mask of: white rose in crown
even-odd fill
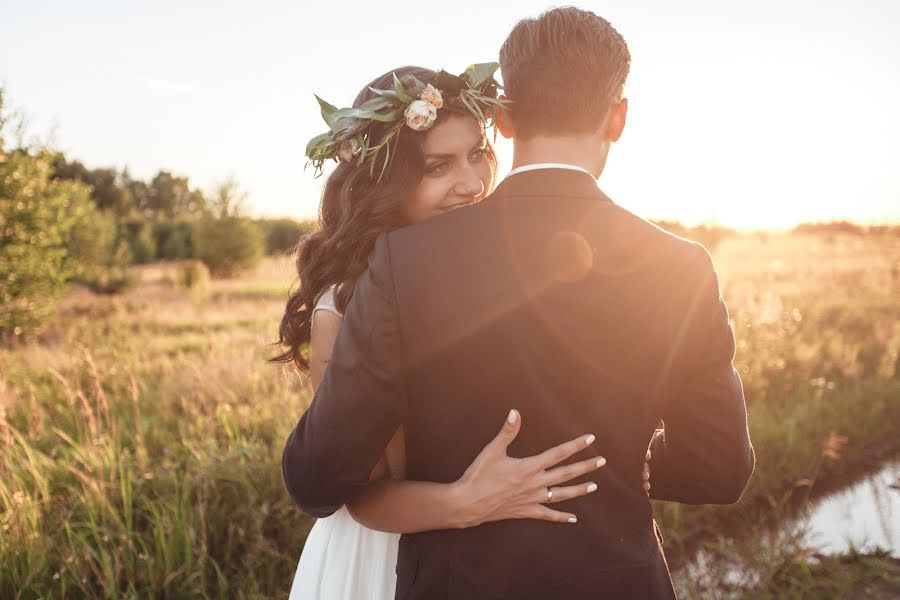
[[[434,106],[435,109],[441,109],[443,105],[443,99],[440,91],[431,84],[428,84],[425,90],[420,94],[419,99],[429,103]]]
[[[408,126],[415,131],[424,131],[431,127],[435,122],[437,115],[437,110],[434,105],[426,101],[420,99],[412,102],[407,108],[404,114]]]

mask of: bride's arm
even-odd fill
[[[411,533],[430,530],[470,527],[489,521],[517,518],[529,518],[573,524],[577,519],[573,514],[556,511],[547,507],[547,488],[553,486],[552,503],[584,495],[597,489],[595,483],[556,487],[562,483],[598,469],[605,464],[605,459],[596,456],[581,462],[554,468],[556,464],[587,448],[593,441],[593,436],[582,436],[533,457],[519,459],[507,456],[506,449],[516,436],[521,426],[521,417],[513,410],[500,432],[483,450],[458,481],[447,484],[386,478],[388,474],[384,455],[370,474],[370,484],[358,492],[347,506],[354,519],[370,529],[400,533]],[[316,310],[313,319],[310,344],[310,376],[314,389],[321,382],[342,320],[339,315],[325,310]],[[403,441],[396,434],[391,446]]]
[[[314,311],[311,327],[309,369],[313,394],[321,382],[332,352],[333,347],[343,318],[337,314],[326,309],[319,309]],[[388,474],[385,456],[383,455],[374,468],[370,476],[370,480],[380,479]],[[395,440],[391,440],[391,444],[396,444]]]
[[[582,436],[532,457],[516,458],[507,456],[507,449],[518,433],[522,419],[514,409],[498,434],[479,454],[460,479],[451,483],[441,483],[388,479],[375,480],[358,492],[347,505],[354,519],[370,529],[399,533],[412,533],[431,530],[473,527],[485,522],[509,519],[535,519],[574,524],[578,520],[574,514],[555,511],[544,505],[585,495],[598,489],[594,482],[562,487],[558,485],[601,468],[606,458],[594,456],[586,460],[563,466],[553,466],[586,449],[594,442],[594,436]],[[548,490],[552,486],[552,499],[548,502]]]

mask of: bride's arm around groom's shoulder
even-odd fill
[[[317,517],[329,516],[349,501],[358,490],[368,484],[371,473],[397,428],[405,421],[406,404],[401,375],[400,340],[389,252],[388,235],[382,234],[377,240],[369,261],[369,267],[357,281],[334,346],[329,365],[309,407],[288,437],[283,453],[282,467],[284,480],[291,497],[304,512]]]
[[[725,504],[738,502],[755,467],[755,454],[749,438],[746,408],[741,379],[734,367],[735,341],[727,310],[719,290],[719,282],[708,251],[698,244],[693,244],[696,257],[691,262],[688,301],[684,318],[676,335],[673,351],[678,354],[676,378],[677,386],[670,390],[663,413],[664,433],[655,435],[651,447],[651,498],[694,504]]]

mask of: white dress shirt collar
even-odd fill
[[[593,177],[587,170],[579,166],[563,163],[536,163],[532,164],[524,165],[513,169],[507,173],[506,178],[518,173],[540,169],[565,169],[579,171],[583,172]]]

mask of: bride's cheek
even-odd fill
[[[479,198],[481,200],[491,193],[496,183],[489,165],[485,164],[484,168],[480,175],[483,187],[483,191]]]
[[[433,181],[423,181],[418,187],[415,197],[413,198],[408,212],[411,216],[412,222],[417,222],[432,215],[436,209],[439,203],[440,195],[436,193],[435,186]]]

